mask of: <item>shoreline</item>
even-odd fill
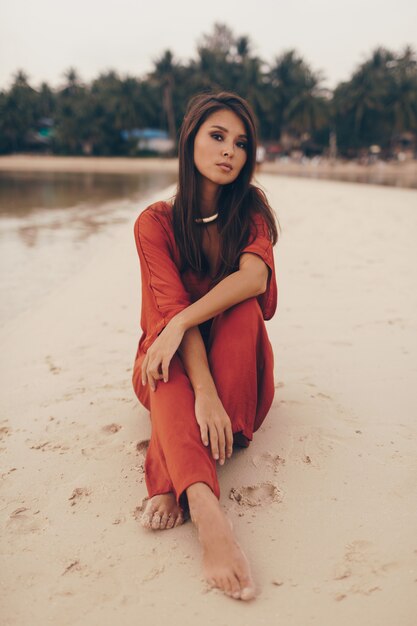
[[[387,186],[402,186],[412,188],[417,188],[417,160],[396,163],[392,162],[388,163],[381,161],[368,165],[364,165],[354,162],[337,161],[333,163],[323,159],[319,162],[310,160],[304,163],[288,162],[271,162],[265,161],[256,171],[256,176],[263,173],[284,176],[295,176],[328,180],[339,180],[349,182],[367,182],[371,184],[384,184],[384,178],[389,181]],[[49,172],[80,172],[134,174],[141,172],[161,170],[177,173],[178,169],[178,158],[96,157],[78,157],[31,155],[0,156],[0,172],[44,171]]]
[[[28,155],[13,155],[11,156],[0,156],[0,171],[34,171],[67,172],[122,173],[131,174],[147,171],[155,171],[156,169],[176,172],[178,168],[177,159],[149,158],[103,157],[79,157]]]

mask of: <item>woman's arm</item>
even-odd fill
[[[214,317],[234,305],[251,297],[257,296],[265,291],[265,279],[264,270],[266,271],[265,263],[255,255],[249,253],[243,256],[250,257],[252,260],[246,259],[245,269],[240,269],[226,277],[201,298],[175,315],[171,323],[179,326],[185,331],[205,321]],[[257,270],[253,271],[255,265]]]
[[[209,368],[205,346],[199,327],[195,326],[186,331],[178,350],[194,390],[195,396],[195,414],[197,423],[200,429],[201,438],[204,445],[208,446],[210,441],[211,453],[214,459],[219,459],[220,464],[224,463],[226,457],[230,458],[233,451],[233,435],[231,421],[218,395],[216,387]]]
[[[209,393],[213,392],[217,393],[216,388],[210,370],[207,357],[206,348],[198,326],[194,326],[186,331],[178,350],[180,356],[193,388],[196,394],[203,390]]]
[[[228,276],[215,286],[204,296],[172,316],[169,322],[147,350],[145,358],[142,364],[142,382],[144,386],[149,381],[152,390],[156,389],[155,381],[161,378],[168,382],[168,371],[170,361],[184,339],[184,335],[188,330],[213,317],[234,305],[249,298],[265,293],[268,270],[266,264],[257,254],[249,253],[243,253],[240,258],[239,270]]]

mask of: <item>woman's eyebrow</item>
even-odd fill
[[[219,125],[213,125],[209,128],[217,128],[222,130],[226,132],[228,132],[228,129]],[[242,137],[247,139],[247,135],[245,134],[240,134],[239,137]]]

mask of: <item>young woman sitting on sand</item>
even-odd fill
[[[188,104],[179,138],[179,177],[176,194],[171,202],[159,201],[147,207],[136,220],[134,231],[140,261],[142,285],[141,336],[134,364],[133,385],[138,399],[150,412],[152,431],[145,462],[145,479],[149,496],[141,521],[142,525],[153,530],[171,529],[190,517],[197,528],[203,551],[204,576],[210,585],[237,599],[248,600],[255,597],[256,591],[248,560],[234,537],[231,521],[225,515],[219,503],[220,491],[216,471],[216,459],[222,465],[232,454],[233,446],[247,447],[268,413],[274,397],[273,353],[264,322],[274,315],[278,302],[273,252],[278,236],[274,214],[263,192],[251,182],[256,162],[256,132],[253,113],[247,102],[236,94],[221,92],[194,96]]]

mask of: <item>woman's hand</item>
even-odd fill
[[[168,377],[169,365],[172,358],[182,341],[185,331],[184,327],[174,321],[173,317],[152,344],[147,351],[141,367],[142,384],[146,385],[148,381],[153,392],[156,388],[156,381],[163,378],[164,382],[168,382]],[[160,371],[160,366],[162,369],[162,374]]]
[[[219,459],[220,464],[223,465],[226,456],[230,458],[233,451],[233,435],[231,421],[223,406],[222,402],[216,393],[204,391],[195,391],[195,413],[197,422],[200,428],[201,436],[204,445],[208,445],[210,439],[212,454],[214,459]]]

